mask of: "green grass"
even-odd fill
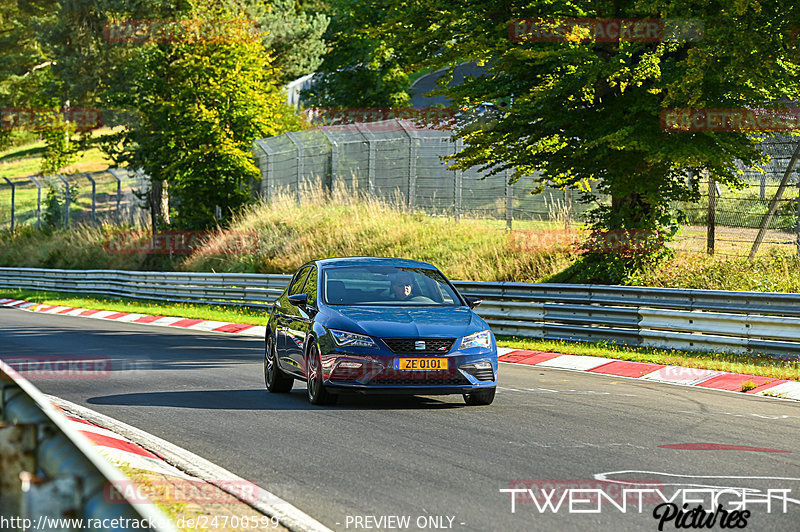
[[[790,380],[800,380],[800,361],[773,358],[768,355],[751,356],[721,353],[710,353],[662,349],[646,347],[628,347],[607,342],[587,343],[577,343],[562,341],[551,341],[499,336],[498,345],[512,348],[577,355],[595,356],[621,360],[696,368]]]
[[[0,177],[19,178],[40,174],[42,158],[45,151],[45,143],[38,140],[33,142],[11,147],[0,152]],[[74,162],[62,169],[59,173],[66,174],[81,172],[92,172],[107,169],[113,162],[96,147],[102,136],[108,134],[111,130],[107,128],[103,128],[94,131],[90,140],[88,149],[80,153]]]
[[[558,341],[548,341],[499,336],[498,345],[505,347],[567,354],[593,356],[622,360],[697,368],[800,381],[800,362],[773,358],[766,356],[755,357],[718,353],[708,353],[621,346],[609,342],[581,343]],[[0,297],[18,299],[44,304],[82,308],[201,319],[258,325],[266,325],[268,319],[265,311],[234,307],[129,300],[118,298],[105,298],[88,295],[22,290],[1,292]]]

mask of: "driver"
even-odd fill
[[[407,274],[400,274],[392,279],[391,284],[391,293],[394,299],[401,301],[409,299],[411,297],[413,289],[413,284],[411,276]]]

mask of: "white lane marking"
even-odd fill
[[[683,413],[699,415],[727,415],[737,417],[753,417],[768,420],[777,420],[795,418],[800,419],[800,416],[780,415],[766,415],[754,413],[737,413],[717,411],[704,412],[690,411],[675,411],[678,413]]]
[[[532,392],[565,393],[575,395],[612,395],[630,397],[638,397],[637,395],[624,393],[609,392],[605,391],[601,392],[592,390],[577,390],[573,389],[563,390],[559,390],[543,388],[523,388],[507,387],[497,386],[498,390],[521,392]]]

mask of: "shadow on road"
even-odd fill
[[[88,399],[87,403],[97,405],[136,406],[223,410],[343,410],[391,410],[460,408],[465,406],[458,395],[446,396],[453,399],[458,398],[458,402],[448,402],[431,397],[416,396],[350,395],[342,395],[336,406],[321,407],[312,405],[308,402],[304,388],[297,387],[289,394],[271,394],[265,390],[223,390],[189,391],[145,392],[101,396]]]

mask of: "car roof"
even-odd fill
[[[337,257],[333,258],[320,259],[313,262],[321,267],[340,266],[396,266],[435,269],[435,267],[429,263],[410,259],[383,257]]]

